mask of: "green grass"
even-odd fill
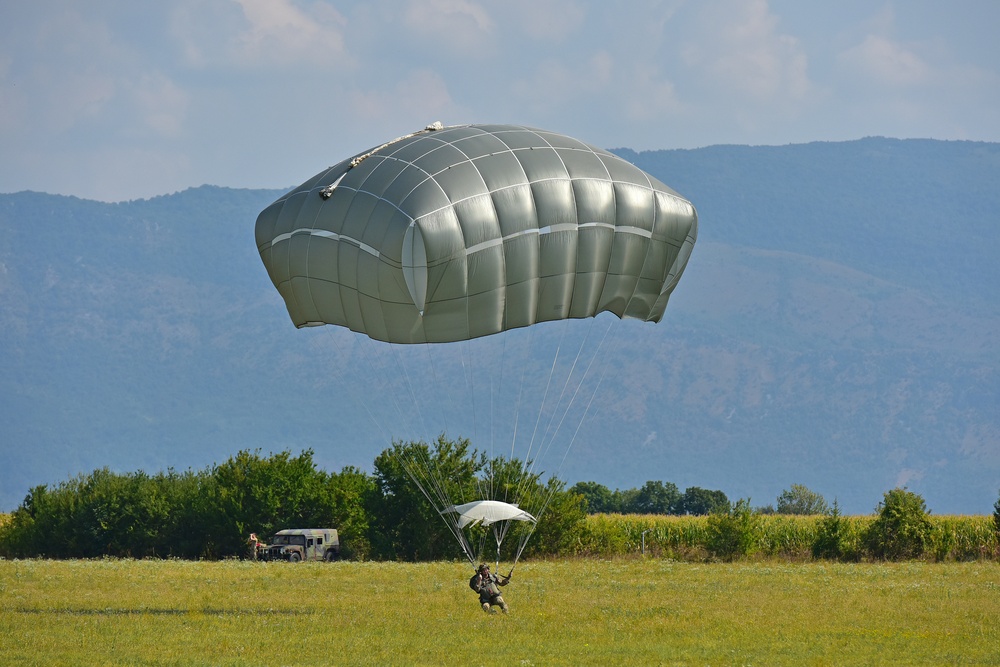
[[[489,616],[478,609],[477,597],[466,585],[472,569],[457,563],[406,564],[390,563],[283,564],[279,563],[157,561],[0,561],[0,663],[30,665],[149,664],[259,665],[348,663],[380,665],[721,664],[776,665],[925,664],[1000,664],[1000,566],[996,562],[871,564],[775,563],[700,564],[638,558],[613,560],[577,559],[521,563],[505,593],[512,614]]]

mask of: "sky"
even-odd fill
[[[1000,3],[995,0],[844,0],[835,3],[798,0],[495,0],[175,0],[171,2],[8,0],[0,3],[0,192],[31,190],[108,201],[148,198],[206,184],[243,188],[289,188],[349,156],[430,124],[513,123],[553,130],[604,148],[671,149],[726,144],[775,145],[879,136],[1000,142]]]

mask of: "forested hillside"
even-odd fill
[[[1000,244],[1000,144],[873,139],[850,142],[771,147],[720,146],[685,151],[619,152],[692,200],[699,210],[701,238],[661,325],[620,326],[604,351],[613,361],[559,473],[570,485],[584,479],[614,487],[637,487],[652,479],[716,489],[763,506],[791,484],[806,484],[851,513],[870,513],[885,490],[902,484],[921,494],[935,513],[989,513],[1000,481],[1000,275],[995,259]],[[372,361],[330,328],[295,331],[259,260],[252,231],[257,213],[282,192],[204,187],[152,199],[113,204],[29,192],[0,195],[0,343],[5,363],[0,385],[0,509],[13,509],[34,485],[55,482],[105,466],[121,471],[203,468],[244,449],[314,451],[317,464],[331,472],[349,464],[366,468],[392,437],[429,437],[462,388],[442,385],[422,418],[427,430],[370,421],[364,411],[386,401],[381,387],[356,383]],[[487,402],[472,427],[455,417],[448,430],[482,446],[499,427],[486,424]],[[534,344],[544,348],[557,333],[544,330]],[[525,364],[533,374],[546,363],[532,356]]]

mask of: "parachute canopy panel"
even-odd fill
[[[341,325],[379,340],[398,343],[445,342],[464,340],[551,320],[592,317],[603,311],[656,323],[662,318],[668,299],[686,265],[697,236],[697,214],[692,204],[667,186],[616,155],[554,132],[509,125],[434,126],[342,161],[272,203],[257,217],[256,242],[263,262],[297,327],[325,324]]]
[[[460,529],[479,523],[486,526],[502,521],[525,521],[534,523],[536,519],[530,514],[522,510],[516,505],[494,500],[481,500],[459,505],[452,505],[444,509],[441,513],[458,513],[458,525]]]

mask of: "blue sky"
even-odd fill
[[[151,197],[207,183],[235,187],[289,187],[347,156],[438,120],[448,124],[501,121],[557,130],[605,148],[666,149],[725,144],[779,144],[854,139],[871,135],[1000,141],[1000,1],[953,0],[807,2],[799,0],[600,1],[566,0],[375,0],[332,2],[304,0],[179,0],[172,2],[10,0],[0,6],[0,193],[27,189],[111,201]]]

